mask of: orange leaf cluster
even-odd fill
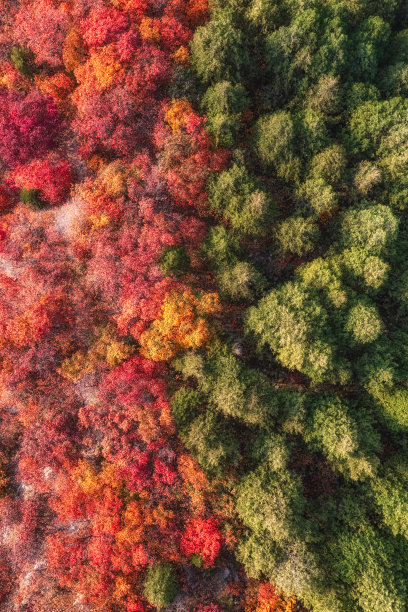
[[[173,133],[177,133],[180,132],[181,128],[185,128],[188,122],[190,116],[193,112],[192,106],[188,101],[182,100],[173,100],[170,106],[165,115],[165,120],[172,130]]]
[[[214,293],[193,293],[190,289],[186,289],[182,292],[171,291],[165,295],[161,310],[161,316],[153,322],[149,329],[142,333],[140,340],[142,355],[155,361],[168,360],[175,356],[180,350],[195,349],[208,345],[213,333],[213,326],[209,320],[209,316],[219,312],[221,308],[218,295]]]

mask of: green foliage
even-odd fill
[[[348,315],[345,329],[350,332],[354,340],[358,343],[364,344],[376,340],[383,329],[383,325],[378,312],[375,306],[360,302],[351,308]]]
[[[395,535],[401,535],[408,539],[408,468],[403,458],[399,457],[397,461],[387,467],[382,475],[371,482],[372,493],[376,504],[381,514],[385,525],[390,528],[391,532]]]
[[[385,54],[386,48],[391,32],[389,24],[385,23],[379,16],[371,16],[362,22],[357,31],[353,36],[351,40],[351,48],[349,62],[349,77],[354,81],[370,81],[374,79],[378,70],[379,65]]]
[[[260,273],[254,265],[248,262],[240,261],[230,267],[221,267],[218,273],[217,277],[222,294],[228,296],[232,301],[238,300],[253,301],[258,296],[262,294],[266,284],[264,276]]]
[[[310,175],[317,179],[321,179],[326,183],[334,187],[341,185],[344,181],[345,177],[345,170],[347,163],[345,151],[343,147],[336,143],[327,147],[313,157],[310,166]]]
[[[263,276],[254,265],[249,262],[240,260],[238,256],[240,252],[239,244],[236,238],[222,226],[220,225],[212,228],[202,246],[202,252],[209,260],[211,267],[216,270],[217,278],[222,295],[233,300],[244,300],[251,301],[257,296],[261,294],[265,286],[265,280]]]
[[[226,115],[236,115],[242,112],[248,105],[248,98],[244,88],[240,83],[234,85],[230,82],[226,81],[216,82],[214,86],[208,88],[201,101],[201,106],[208,116],[211,117],[221,114]]]
[[[257,436],[256,440],[251,444],[250,453],[251,458],[258,464],[268,464],[273,472],[285,469],[290,458],[290,454],[287,440],[277,434],[269,433],[262,436]]]
[[[254,133],[252,149],[255,155],[266,170],[274,170],[279,178],[289,181],[297,182],[300,172],[300,160],[296,155],[296,136],[294,123],[290,113],[284,111],[280,111],[275,113],[261,117],[254,125]]]
[[[244,75],[249,65],[249,55],[244,35],[234,22],[234,12],[230,9],[216,11],[213,19],[205,25],[198,28],[191,43],[192,59],[192,64],[198,75],[206,84],[227,80],[234,83],[239,82]]]
[[[216,476],[220,477],[226,470],[237,463],[239,459],[239,454],[237,442],[235,438],[233,430],[225,419],[215,412],[208,409],[205,413],[199,416],[193,421],[185,434],[182,438],[186,447],[196,458],[199,463],[209,476]]]
[[[247,9],[246,15],[250,24],[266,33],[282,24],[286,12],[284,3],[277,0],[251,0]]]
[[[44,204],[40,198],[38,190],[34,189],[29,189],[23,188],[20,193],[20,200],[30,208],[37,210],[43,208]]]
[[[275,218],[277,210],[274,200],[261,186],[255,177],[244,168],[235,164],[228,169],[222,172],[209,182],[208,189],[208,195],[211,206],[218,214],[228,220],[234,230],[241,234],[259,235],[267,231],[267,225]]]
[[[311,109],[306,109],[298,114],[295,119],[296,123],[296,145],[299,153],[304,159],[308,160],[320,152],[329,145],[328,131],[323,118],[320,114]]]
[[[342,216],[341,233],[341,239],[344,246],[358,247],[372,254],[378,255],[390,249],[397,235],[398,225],[398,220],[389,207],[379,204],[370,207],[359,209],[350,209]]]
[[[380,451],[379,437],[373,428],[370,415],[357,410],[334,394],[319,395],[312,403],[312,410],[308,417],[307,427],[305,431],[305,440],[315,448],[321,451],[331,462],[336,469],[343,472],[352,480],[362,479],[373,476],[379,461],[374,452]]]
[[[368,255],[364,249],[355,247],[344,250],[341,256],[342,262],[351,276],[357,279],[359,287],[364,290],[372,292],[381,288],[388,278],[389,272],[389,265],[381,258],[375,255]]]
[[[408,431],[408,413],[407,409],[408,403],[408,389],[395,387],[388,384],[382,384],[373,379],[368,389],[378,403],[381,412],[390,428],[397,431]]]
[[[166,246],[163,250],[159,260],[161,270],[166,275],[175,276],[179,276],[187,272],[190,266],[190,259],[184,247],[182,246]]]
[[[233,146],[236,140],[240,126],[240,117],[241,113],[248,104],[248,99],[245,90],[241,84],[233,85],[227,81],[222,81],[207,89],[201,103],[202,108],[208,117],[207,129],[213,135],[216,145],[228,148]]]
[[[406,584],[400,568],[404,561],[398,557],[390,539],[386,535],[376,531],[367,524],[362,524],[359,529],[353,532],[345,532],[340,535],[334,547],[334,569],[342,580],[350,586],[360,608],[365,612],[392,612],[396,611],[401,612],[406,608]],[[407,552],[405,547],[405,560]]]
[[[183,434],[187,431],[191,423],[198,414],[200,409],[203,405],[204,400],[203,395],[191,388],[181,387],[173,396],[171,400],[171,408],[178,430]]]
[[[276,238],[280,252],[284,253],[291,252],[301,256],[311,252],[315,247],[318,241],[320,233],[318,225],[310,218],[299,217],[290,217],[279,224],[276,233]]]
[[[144,584],[144,595],[149,603],[151,605],[159,609],[163,608],[171,604],[177,593],[177,585],[173,565],[166,563],[157,563],[148,568]]]
[[[305,288],[299,283],[293,282],[273,291],[259,302],[258,306],[249,309],[247,319],[247,329],[255,334],[261,346],[267,344],[271,349],[280,363],[291,370],[297,369],[307,375],[316,383],[326,380],[346,382],[349,377],[347,366],[336,353],[335,341],[330,326],[329,314],[317,292]]]
[[[358,165],[354,178],[354,184],[357,191],[359,195],[366,196],[370,193],[375,186],[381,181],[381,170],[374,164],[367,161],[363,161]]]
[[[223,337],[233,350],[215,343],[205,356],[185,355],[179,366],[185,377],[192,377],[212,419],[222,418],[232,437],[245,460],[238,464],[237,453],[228,465],[238,479],[235,495],[236,509],[245,529],[237,553],[250,576],[266,578],[316,612],[403,612],[408,598],[407,473],[401,449],[405,449],[408,423],[408,283],[405,272],[408,249],[405,215],[408,199],[408,130],[407,126],[408,40],[407,0],[250,0],[216,0],[205,33],[225,32],[228,37],[207,45],[208,69],[205,65],[204,45],[193,43],[193,65],[206,88],[201,107],[208,117],[208,128],[217,146],[233,147],[231,167],[208,180],[208,197],[221,225],[212,228],[203,246],[224,300],[259,300],[244,313],[245,340],[238,319],[225,326]],[[265,202],[271,193],[278,204],[269,216]],[[261,193],[257,214],[249,205],[254,193]],[[224,70],[211,52],[219,45]],[[307,259],[302,264],[293,256],[287,265],[286,252]],[[204,465],[208,454],[202,451],[199,459]],[[195,36],[204,39],[204,30]]]
[[[298,205],[297,207],[299,211],[310,215],[319,217],[325,214],[330,214],[337,208],[338,202],[338,198],[333,188],[322,178],[319,177],[306,180],[300,187],[297,192]]]
[[[35,57],[31,49],[21,46],[13,46],[10,53],[10,60],[16,70],[23,76],[28,78],[32,78],[36,70],[35,61]]]
[[[309,91],[307,97],[309,108],[313,111],[324,117],[327,120],[337,120],[337,117],[341,109],[341,87],[339,82],[339,78],[329,74],[325,75],[322,75],[317,82]]]
[[[366,155],[370,158],[374,156],[380,145],[383,138],[388,134],[394,126],[404,124],[408,105],[408,101],[402,98],[396,97],[381,101],[368,101],[363,103],[358,106],[351,116],[349,124],[349,134],[347,134],[346,141],[351,153],[362,158]]]
[[[243,478],[237,488],[236,508],[243,523],[255,532],[266,532],[275,543],[282,543],[295,537],[297,520],[304,506],[304,499],[301,492],[301,483],[286,469],[272,472],[269,466],[261,466]]]
[[[237,254],[239,250],[239,244],[237,239],[221,225],[219,225],[210,229],[207,237],[202,246],[203,253],[208,257],[212,266],[216,268],[230,267],[238,261]]]
[[[218,410],[228,416],[237,418],[249,424],[256,424],[260,425],[267,424],[276,409],[276,397],[267,377],[257,370],[243,367],[238,359],[225,350],[220,349],[213,357],[209,365],[211,376],[207,383],[210,400]]]

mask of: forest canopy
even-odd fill
[[[81,608],[94,612],[149,612],[156,610],[203,612],[405,612],[408,607],[408,133],[408,0],[19,0],[3,0],[0,12],[0,608],[6,612],[56,612]]]

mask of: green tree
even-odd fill
[[[166,607],[173,601],[177,593],[177,585],[173,566],[168,563],[157,563],[148,568],[144,584],[144,595],[149,603],[151,605],[159,609]]]
[[[267,227],[277,215],[277,206],[272,198],[261,186],[257,179],[244,168],[234,164],[227,170],[220,173],[210,180],[208,186],[208,197],[211,205],[218,215],[223,217],[229,221],[233,229],[241,234],[260,235],[267,231]]]
[[[220,81],[227,80],[233,83],[239,83],[246,72],[250,62],[246,39],[242,31],[237,26],[232,8],[215,11],[212,20],[205,25],[198,27],[191,43],[192,59],[192,64],[196,72],[203,82],[208,84]]]
[[[165,246],[159,259],[160,268],[165,275],[176,276],[180,276],[188,271],[190,264],[190,259],[184,246]]]
[[[209,476],[222,476],[226,469],[230,468],[237,464],[239,457],[238,445],[234,435],[234,432],[230,425],[223,417],[212,410],[208,409],[205,413],[197,417],[191,424],[188,430],[182,438],[185,445],[190,452],[195,456],[197,460]]]
[[[241,84],[233,85],[227,81],[222,81],[207,89],[201,103],[202,108],[208,117],[207,128],[214,138],[216,146],[228,148],[232,147],[236,140],[240,126],[241,113],[248,104],[248,99],[244,88]]]
[[[350,209],[345,212],[342,218],[341,225],[341,240],[345,247],[358,247],[366,251],[371,254],[379,255],[390,250],[397,235],[398,227],[398,220],[389,207],[379,204],[368,207],[359,209]]]
[[[299,177],[301,168],[301,163],[299,158],[296,153],[296,136],[294,123],[290,113],[284,111],[280,111],[275,113],[263,116],[254,124],[254,133],[252,147],[253,152],[256,157],[261,163],[265,170],[274,170],[279,177],[287,181],[297,181]]]
[[[259,302],[258,306],[250,308],[246,319],[247,329],[254,334],[261,346],[268,345],[280,363],[290,369],[299,371],[310,377],[315,384],[326,380],[346,382],[349,377],[349,364],[337,354],[338,349],[336,345],[336,328],[331,322],[329,312],[318,293],[296,282],[290,282],[278,289],[274,290]]]
[[[305,433],[305,439],[312,447],[322,452],[332,463],[335,468],[345,473],[350,479],[355,480],[363,479],[374,475],[379,462],[376,454],[380,449],[379,437],[373,427],[370,415],[360,411],[347,404],[344,400],[333,394],[325,394],[313,399]]]
[[[293,216],[281,222],[276,231],[276,238],[278,246],[280,252],[284,253],[291,252],[301,256],[313,251],[319,239],[320,234],[319,227],[313,219],[299,216]]]
[[[44,202],[40,199],[38,190],[34,189],[29,189],[23,188],[20,193],[20,200],[30,208],[36,210],[40,209],[44,207]]]
[[[23,76],[28,78],[32,78],[36,70],[35,62],[35,58],[34,54],[31,49],[21,46],[13,46],[10,53],[10,60],[16,70]]]
[[[363,612],[402,612],[406,606],[406,579],[400,568],[406,563],[407,548],[402,549],[405,559],[399,557],[390,538],[368,525],[363,523],[357,530],[344,532],[339,535],[337,542],[333,544],[334,570],[342,581],[347,584],[352,591],[358,605]]]
[[[385,525],[388,526],[394,535],[401,535],[408,539],[408,467],[403,457],[397,457],[397,461],[393,461],[390,465],[387,466],[382,475],[371,482],[371,489],[375,502],[378,507]]]
[[[374,305],[368,303],[360,302],[353,306],[349,311],[345,327],[346,330],[350,332],[354,340],[358,343],[363,344],[371,342],[377,339],[379,335],[383,330],[383,325],[377,309]]]
[[[187,432],[192,421],[198,416],[200,409],[204,404],[205,399],[202,394],[195,390],[187,387],[182,387],[174,394],[171,400],[171,410],[179,431],[183,435]]]

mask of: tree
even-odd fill
[[[334,569],[339,572],[340,578],[349,586],[353,585],[357,603],[365,611],[372,610],[376,612],[382,610],[403,610],[406,592],[403,576],[397,569],[398,564],[401,563],[402,558],[394,555],[401,554],[406,557],[406,545],[403,545],[399,553],[393,548],[390,538],[368,525],[363,523],[359,529],[352,532],[342,532],[333,547]]]
[[[302,496],[299,481],[286,470],[272,472],[265,466],[261,466],[248,474],[241,481],[238,487],[236,505],[239,516],[246,526],[256,533],[267,533],[271,540],[282,545],[296,537],[297,530],[300,526],[299,516],[303,510],[304,500]]]
[[[383,325],[377,310],[373,305],[367,305],[361,302],[353,306],[351,310],[350,310],[346,324],[345,329],[350,332],[354,340],[359,343],[366,343],[375,341],[383,329]]]
[[[12,167],[29,162],[36,157],[41,157],[56,145],[57,136],[60,129],[60,122],[56,106],[51,99],[40,94],[34,87],[27,95],[19,92],[0,90],[0,99],[3,111],[0,120],[0,155],[4,163]]]
[[[314,403],[305,434],[305,438],[310,444],[324,453],[337,469],[346,473],[352,480],[372,478],[378,466],[379,462],[376,454],[380,449],[379,437],[373,428],[370,416],[359,412],[337,396],[325,394],[325,396],[321,395]]]
[[[160,258],[160,265],[161,269],[165,275],[176,276],[180,276],[186,273],[190,266],[190,259],[184,247],[182,246],[168,246],[164,248]]]
[[[206,84],[224,80],[228,80],[235,83],[240,81],[248,69],[249,59],[247,44],[242,31],[236,26],[232,10],[225,9],[217,12],[214,19],[203,26],[198,27],[191,44],[192,58],[192,64],[198,75]]]
[[[212,567],[220,552],[223,541],[222,535],[219,529],[218,522],[213,518],[205,518],[197,517],[189,522],[186,526],[180,544],[183,554],[190,558],[193,555],[200,555],[203,562],[203,567],[206,568]]]
[[[14,18],[13,30],[16,40],[22,45],[32,50],[35,56],[35,61],[38,66],[44,63],[49,64],[53,68],[61,65],[62,61],[62,49],[70,20],[67,12],[62,9],[61,5],[57,5],[51,0],[40,0],[25,3],[20,6]],[[53,37],[49,36],[49,32],[53,32]]]
[[[408,500],[406,487],[407,473],[407,468],[403,461],[398,461],[394,466],[390,465],[386,467],[381,475],[371,481],[372,494],[381,514],[385,525],[389,527],[394,535],[400,534],[406,538],[408,535]]]
[[[172,413],[177,425],[178,430],[179,430],[183,436],[188,430],[191,423],[196,416],[198,416],[200,408],[201,408],[204,402],[204,398],[202,394],[196,390],[185,387],[181,387],[174,395],[171,400],[171,405]]]
[[[255,123],[252,148],[255,155],[265,169],[271,169],[275,171],[278,177],[288,181],[297,181],[300,173],[301,168],[300,161],[296,153],[296,148],[295,143],[296,139],[294,122],[289,112],[284,111],[280,111],[270,115],[263,116]]]
[[[234,86],[229,81],[222,81],[207,89],[200,105],[206,113],[208,117],[207,129],[214,138],[216,146],[228,148],[234,145],[240,128],[241,113],[248,105],[248,99],[244,87],[239,83]]]
[[[208,410],[193,420],[189,427],[188,432],[183,435],[182,439],[187,449],[191,452],[208,476],[221,476],[227,467],[230,469],[239,462],[239,454],[238,445],[228,422],[223,418],[212,410]]]
[[[68,195],[73,181],[73,177],[70,165],[66,160],[60,158],[56,155],[49,155],[47,158],[34,160],[28,165],[17,167],[11,174],[10,179],[17,188],[30,192],[34,191],[38,200],[53,205],[62,204]]]
[[[218,215],[222,216],[230,222],[233,229],[241,234],[260,235],[267,231],[267,225],[273,221],[277,213],[277,208],[273,199],[261,186],[254,176],[251,176],[245,168],[235,164],[228,169],[211,178],[208,185],[208,197],[211,205]]]
[[[220,306],[217,294],[203,293],[196,296],[191,290],[186,290],[181,293],[175,292],[166,294],[161,309],[161,317],[152,323],[151,327],[142,334],[140,340],[143,355],[155,360],[167,360],[171,358],[181,349],[198,348],[208,344],[212,335],[212,326],[209,317],[220,310]]]
[[[25,47],[13,46],[10,55],[10,60],[13,65],[19,73],[23,76],[28,78],[32,77],[35,71],[35,67],[34,62],[35,56],[31,50]]]
[[[290,217],[280,223],[276,231],[276,237],[280,252],[284,253],[291,252],[301,256],[306,254],[314,249],[320,234],[318,225],[311,218],[297,217]]]
[[[291,369],[296,369],[311,377],[314,382],[319,382],[323,380],[336,380],[338,376],[344,383],[349,377],[349,365],[341,359],[336,350],[335,339],[332,332],[328,332],[329,314],[317,293],[303,287],[298,283],[288,283],[279,289],[273,291],[259,302],[258,307],[249,308],[247,318],[247,329],[255,334],[261,346],[267,344],[282,364]]]
[[[372,206],[346,211],[342,218],[341,235],[342,241],[345,246],[354,246],[359,247],[372,254],[379,255],[386,251],[389,251],[397,234],[398,226],[398,220],[389,207],[379,204]]]
[[[144,595],[150,604],[160,609],[169,605],[173,600],[177,593],[177,586],[172,565],[168,564],[155,564],[148,569],[144,585]]]
[[[128,29],[129,25],[128,15],[114,8],[103,5],[91,9],[88,15],[81,23],[81,32],[84,42],[90,47],[105,45],[116,41],[122,33]]]

